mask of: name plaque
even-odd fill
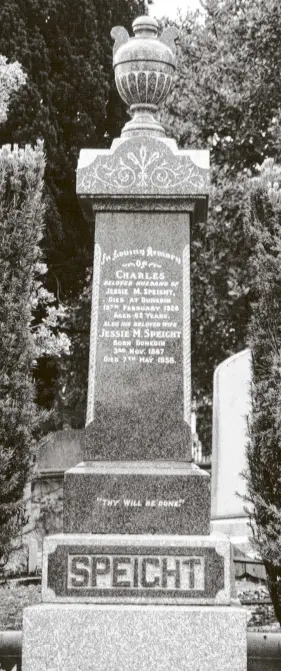
[[[196,542],[169,546],[166,538],[162,547],[151,542],[141,544],[139,536],[136,544],[126,543],[126,539],[120,539],[120,544],[108,543],[104,545],[96,542],[96,538],[86,544],[68,543],[58,544],[54,550],[48,552],[45,560],[47,569],[47,579],[43,587],[44,600],[70,601],[109,602],[117,603],[121,600],[130,603],[139,602],[172,603],[175,598],[178,603],[203,603],[226,602],[228,598],[228,587],[225,583],[224,572],[226,557],[221,556],[208,540],[204,539],[206,546],[201,548]]]

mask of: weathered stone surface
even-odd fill
[[[210,534],[210,479],[208,474],[192,463],[162,462],[92,462],[81,464],[65,473],[64,488],[64,533],[128,533],[205,534]]]
[[[90,536],[85,534],[70,534],[46,537],[44,544],[43,575],[42,580],[42,597],[44,601],[52,601],[121,603],[167,603],[230,604],[231,596],[230,562],[231,554],[229,538],[221,536],[185,536],[113,535]]]
[[[192,671],[247,671],[246,612],[242,608],[218,606],[136,606],[101,606],[89,604],[47,604],[24,609],[23,662],[22,671],[76,671],[81,668],[85,671],[118,671],[128,668],[132,671]]]
[[[186,213],[121,213],[99,213],[96,218],[94,275],[93,282],[87,422],[84,459],[191,459],[190,430],[191,397],[190,378],[190,301],[189,218]]]

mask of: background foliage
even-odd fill
[[[0,257],[0,448],[1,471],[0,476],[0,567],[6,562],[10,549],[11,540],[16,536],[22,524],[23,516],[22,496],[29,472],[33,440],[39,428],[40,416],[35,400],[35,389],[33,377],[33,371],[35,356],[35,343],[31,333],[32,308],[31,299],[36,278],[36,265],[41,255],[39,245],[42,235],[44,212],[44,205],[42,201],[43,179],[45,164],[42,143],[38,142],[34,149],[27,145],[24,150],[5,146],[0,149],[0,236],[1,240]]]
[[[0,571],[7,560],[11,545],[11,539],[16,537],[21,528],[24,517],[22,498],[30,469],[33,444],[43,418],[35,401],[36,389],[34,382],[34,369],[37,359],[48,353],[55,357],[68,353],[70,342],[61,329],[61,321],[64,316],[63,308],[57,306],[55,296],[43,286],[42,280],[47,270],[46,264],[42,263],[42,253],[40,246],[44,228],[43,176],[45,168],[45,160],[42,141],[38,141],[34,148],[28,145],[21,149],[17,146],[4,145],[0,150],[0,235],[1,239],[0,256],[0,458],[1,462],[0,487]],[[0,119],[6,119],[12,93],[16,93],[27,80],[18,62],[8,63],[6,57],[0,56]]]
[[[207,0],[203,3],[206,12],[203,18],[191,13],[179,22],[178,63],[176,82],[162,115],[168,134],[175,137],[180,147],[209,148],[211,152],[212,188],[207,222],[199,224],[192,230],[192,331],[193,393],[197,399],[198,415],[198,431],[206,453],[211,450],[211,422],[212,380],[214,369],[224,358],[244,348],[253,293],[249,268],[250,246],[245,236],[243,214],[249,188],[248,178],[258,173],[260,166],[266,157],[280,158],[280,127],[281,93],[279,74],[281,59],[281,7],[277,0]]]
[[[253,506],[251,517],[255,541],[266,568],[269,588],[277,619],[281,622],[281,409],[281,237],[281,167],[268,158],[263,164],[259,177],[252,180],[250,187],[250,196],[246,224],[252,251],[250,269],[255,296],[249,328],[249,345],[251,349],[253,377],[252,388],[252,412],[249,429],[250,438],[247,451],[248,463],[248,479],[249,500]]]
[[[43,286],[54,293],[58,302],[67,308],[65,327],[71,340],[75,341],[78,326],[76,318],[92,258],[92,232],[83,218],[75,192],[75,173],[79,152],[82,147],[104,147],[109,145],[113,136],[119,135],[126,113],[123,105],[115,92],[110,31],[114,25],[123,25],[130,29],[133,19],[144,12],[144,0],[81,0],[79,6],[71,0],[2,0],[0,7],[0,53],[12,60],[19,60],[27,77],[26,84],[11,101],[8,120],[0,129],[0,144],[15,142],[22,146],[26,143],[35,143],[38,138],[43,139],[46,156],[45,185],[45,229],[42,247],[48,271],[43,278]],[[76,380],[71,371],[87,370],[87,344],[70,357],[54,359],[47,350],[38,363],[35,373],[37,381],[37,399],[40,405],[57,410],[48,428],[63,425],[65,413],[75,427],[84,424],[86,378]],[[76,397],[65,383],[69,380],[80,387]],[[83,318],[88,336],[88,308]]]
[[[280,122],[281,9],[278,0],[206,0],[204,19],[191,12],[179,22],[178,69],[175,85],[161,114],[168,134],[176,139],[180,147],[202,147],[211,149],[212,179],[208,221],[199,223],[192,232],[192,317],[193,393],[197,401],[199,435],[206,453],[211,450],[211,422],[213,369],[226,357],[244,347],[252,297],[249,263],[250,250],[243,227],[243,208],[247,200],[248,178],[255,174],[266,157],[278,158],[280,154]],[[77,11],[71,0],[3,0],[0,9],[0,53],[22,61],[28,80],[10,106],[10,116],[0,133],[0,141],[33,142],[42,136],[47,157],[46,178],[46,228],[43,245],[48,271],[43,279],[43,286],[53,291],[58,302],[66,307],[64,327],[71,341],[71,357],[53,358],[47,350],[38,362],[36,372],[38,401],[43,407],[57,409],[49,428],[62,426],[65,420],[77,428],[84,425],[87,381],[90,285],[92,258],[92,233],[83,219],[75,194],[75,170],[80,147],[108,146],[114,136],[118,136],[125,119],[125,110],[115,91],[113,82],[111,28],[118,23],[130,30],[132,19],[144,11],[144,2],[134,0],[113,3],[109,0],[83,0]]]
[[[193,231],[192,258],[192,303],[193,393],[197,401],[199,434],[206,452],[211,448],[212,381],[214,369],[225,357],[244,348],[252,295],[249,261],[250,251],[243,227],[243,208],[247,200],[248,178],[255,174],[266,157],[278,158],[280,154],[280,119],[281,9],[277,0],[206,0],[204,20],[191,12],[179,23],[178,68],[175,85],[162,113],[168,135],[175,137],[180,147],[207,147],[211,149],[212,181],[208,221],[199,223]],[[83,0],[77,13],[71,0],[46,1],[4,0],[0,8],[0,52],[12,58],[20,59],[29,79],[10,106],[10,114],[0,133],[0,141],[35,142],[38,136],[44,138],[47,158],[46,177],[46,228],[43,245],[48,271],[43,279],[43,286],[54,291],[58,303],[66,307],[64,326],[71,341],[71,357],[56,359],[47,351],[39,360],[36,371],[38,402],[45,407],[57,409],[52,425],[59,427],[66,419],[76,428],[84,425],[88,358],[90,271],[92,260],[92,233],[83,219],[75,194],[75,171],[79,149],[88,146],[108,146],[124,122],[125,112],[117,96],[113,82],[111,28],[115,24],[125,25],[129,29],[133,18],[144,11],[143,3],[135,0],[115,3]]]

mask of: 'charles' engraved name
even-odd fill
[[[150,281],[165,280],[165,272],[141,272],[143,271],[132,272],[124,271],[121,269],[115,273],[117,279],[121,280],[143,280]]]
[[[68,554],[68,589],[85,590],[129,589],[164,590],[191,591],[204,590],[204,556],[154,556],[108,555],[94,555],[80,554],[74,555]]]

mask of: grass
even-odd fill
[[[41,603],[41,584],[33,585],[28,585],[20,584],[15,580],[11,580],[5,585],[0,585],[0,631],[11,629],[18,630],[22,630],[22,614],[25,607]],[[265,603],[248,606],[244,606],[248,611],[249,615],[248,620],[248,629],[252,631],[256,630],[281,632],[280,627],[274,615],[272,604]],[[237,581],[236,585],[239,596],[248,596],[249,591],[254,592],[260,599],[264,594],[264,587],[255,585],[241,581]]]
[[[25,607],[37,604],[41,602],[41,585],[22,585],[16,584],[16,581],[10,581],[5,585],[0,585],[0,630],[6,630],[10,629],[17,630],[22,630],[22,614]]]

